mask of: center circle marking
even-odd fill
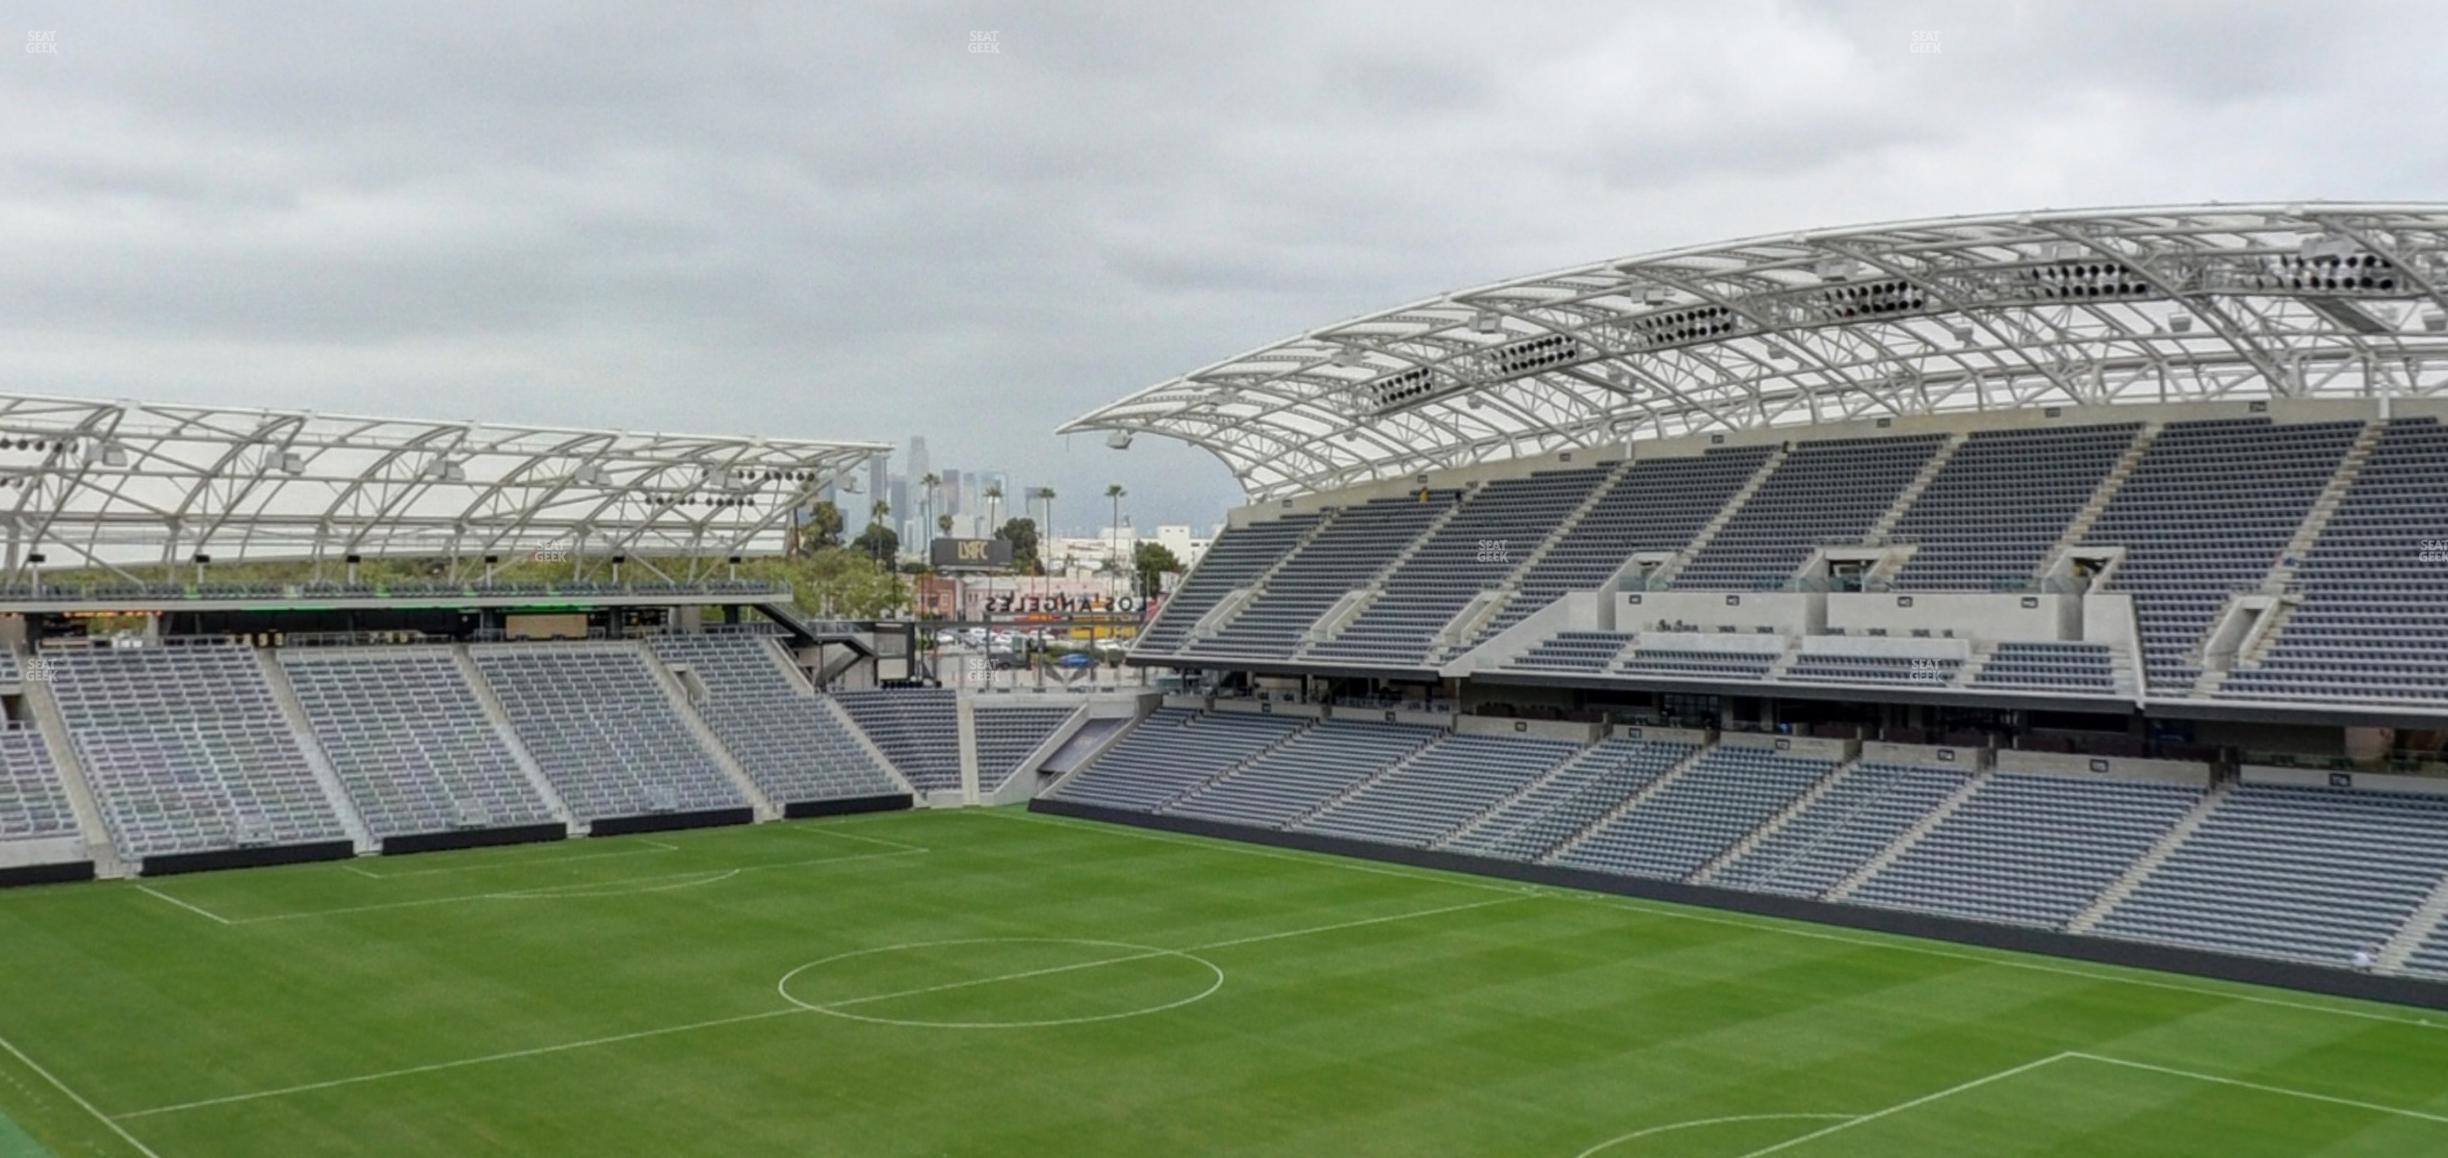
[[[812,961],[792,969],[777,982],[777,991],[784,1000],[802,1009],[834,1017],[877,1024],[926,1028],[979,1029],[1035,1028],[1093,1023],[1154,1014],[1192,1004],[1213,995],[1224,985],[1225,972],[1212,961],[1189,952],[1121,942],[1077,938],[993,937],[903,943],[850,951]],[[1060,972],[1083,971],[1160,958],[1188,961],[1206,969],[1213,978],[1203,989],[1186,997],[1140,1009],[1074,1017],[1013,1021],[961,1022],[885,1017],[858,1012],[848,1006],[951,989],[981,987],[1005,981]],[[1014,974],[957,981],[934,987],[917,987],[901,992],[847,998],[828,1004],[804,1000],[790,992],[790,982],[804,973],[847,960],[909,950],[987,944],[1075,945],[1114,951],[1108,958]]]

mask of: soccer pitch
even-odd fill
[[[2448,1152],[2448,1019],[2407,1010],[995,810],[883,815],[9,892],[0,902],[0,1153],[103,1154],[1496,1155],[1550,1158],[1965,1155],[2402,1155]]]

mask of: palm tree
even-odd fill
[[[890,504],[880,495],[871,505],[871,524],[889,529]],[[878,550],[878,563],[885,563],[880,550]],[[872,541],[880,544],[882,540],[880,536]]]
[[[988,483],[981,494],[989,506],[987,524],[990,537],[1000,529],[1000,504],[1004,494],[999,482]]]
[[[1053,572],[1053,542],[1055,535],[1052,514],[1052,504],[1056,496],[1055,490],[1049,486],[1037,489],[1036,496],[1043,501],[1045,521],[1040,530],[1041,570],[1049,573]]]
[[[948,513],[937,515],[936,522],[937,529],[943,537],[949,537],[954,523],[954,517]]]
[[[922,476],[920,483],[923,488],[921,512],[921,531],[932,524],[932,517],[937,497],[937,492],[942,480],[938,474],[930,472]]]
[[[1121,567],[1119,555],[1120,526],[1119,502],[1128,492],[1119,482],[1109,484],[1104,493],[1112,502],[1113,513],[1110,527],[1109,554],[1111,558],[1111,568],[1114,573],[1119,573]]]

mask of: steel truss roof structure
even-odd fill
[[[1314,330],[1158,384],[1065,424],[1062,432],[1108,430],[1117,446],[1137,432],[1180,439],[1215,453],[1256,500],[1554,451],[1711,431],[2055,405],[2448,394],[2448,205],[2318,204],[2210,205],[2029,213],[1850,227],[1700,246],[1588,265],[1454,292]]]
[[[430,556],[475,559],[558,552],[577,560],[627,555],[660,574],[655,558],[680,559],[689,578],[731,556],[781,550],[794,510],[889,447],[878,443],[660,434],[358,417],[252,409],[0,395],[0,516],[6,523],[5,579],[20,582],[34,566],[124,568],[211,559]]]

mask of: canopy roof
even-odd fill
[[[1937,219],[1761,237],[1613,260],[1453,292],[1313,330],[1157,384],[1074,420],[1060,429],[1176,437],[1216,454],[1256,500],[1508,458],[1683,434],[1938,413],[2062,405],[2448,393],[2448,204],[2313,204],[2149,207]]]
[[[183,562],[193,557],[502,556],[541,551],[591,555],[632,554],[708,559],[782,548],[794,509],[889,446],[863,442],[662,434],[342,416],[304,412],[0,395],[0,521],[5,521],[7,577],[19,578],[39,553],[49,568]]]

